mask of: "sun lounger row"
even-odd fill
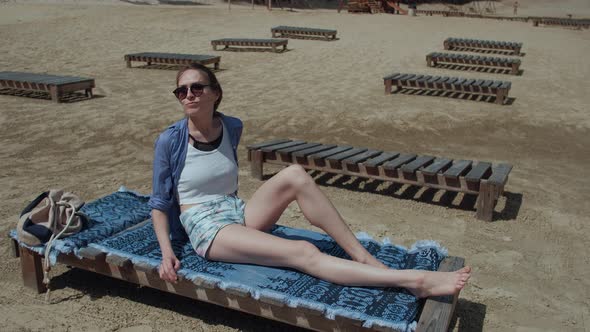
[[[557,18],[545,18],[542,17],[538,18],[532,18],[533,26],[545,25],[556,26],[560,26],[580,29],[583,28],[587,29],[590,28],[590,19],[579,19]]]
[[[472,13],[467,13],[455,10],[416,10],[416,13],[420,15],[424,15],[428,16],[439,15],[447,17],[456,17],[479,18],[488,19],[505,20],[514,21],[527,22],[532,19],[534,19],[533,17],[517,16],[508,16],[488,15]]]
[[[298,37],[317,36],[325,38],[327,40],[335,40],[336,38],[337,30],[322,29],[301,27],[285,26],[279,26],[271,28],[272,38],[281,37]]]
[[[500,81],[462,78],[454,77],[398,73],[394,73],[383,78],[385,87],[385,94],[391,94],[394,86],[399,89],[404,88],[412,88],[430,90],[448,91],[472,94],[495,95],[497,104],[503,104],[511,87],[511,82],[505,81]]]
[[[512,167],[510,164],[492,164],[488,162],[464,160],[455,160],[424,155],[420,156],[415,154],[383,151],[364,148],[355,148],[351,146],[339,146],[332,144],[324,144],[285,139],[280,139],[247,146],[248,159],[251,163],[251,173],[255,178],[263,179],[263,163],[283,165],[298,164],[305,168],[329,173],[342,174],[446,190],[478,195],[477,206],[477,218],[490,221],[496,201],[502,193]]]
[[[479,66],[498,67],[511,69],[511,74],[515,75],[519,73],[519,68],[521,63],[520,59],[511,58],[489,57],[485,56],[462,54],[433,52],[426,56],[426,62],[429,67],[435,66],[439,63],[462,64]]]
[[[515,55],[520,55],[522,43],[512,42],[499,41],[485,40],[469,39],[457,38],[447,38],[444,42],[444,50],[452,50],[458,48],[464,48],[477,49],[490,50],[488,49],[497,50],[506,50],[511,51]]]
[[[347,287],[329,283],[290,269],[209,261],[197,256],[188,240],[172,240],[172,246],[181,263],[178,282],[172,283],[160,279],[158,272],[161,253],[149,214],[147,198],[127,192],[117,192],[87,204],[82,210],[92,221],[91,226],[72,236],[60,239],[52,251],[56,263],[89,271],[129,282],[260,316],[317,331],[410,331],[447,331],[458,295],[419,300],[400,288],[369,288]],[[436,244],[418,244],[408,249],[388,243],[380,243],[367,237],[359,239],[370,253],[379,258],[388,266],[395,269],[409,269],[419,267],[424,270],[455,271],[464,266],[464,259],[457,257],[448,257]],[[15,232],[10,233],[16,258],[20,257],[24,285],[40,293],[44,291],[42,258],[43,246],[29,247],[19,243]],[[278,226],[271,230],[272,234],[283,238],[307,241],[315,245],[327,254],[342,258],[346,254],[329,236],[308,230]]]
[[[464,13],[459,11],[438,10],[416,10],[416,14],[420,14],[428,16],[439,15],[446,16],[444,17],[451,16],[457,16],[459,17],[464,16]]]
[[[192,63],[199,63],[205,65],[213,64],[215,69],[219,69],[220,61],[220,57],[218,56],[191,54],[165,53],[144,52],[142,53],[125,54],[124,58],[127,64],[127,67],[132,68],[131,61],[142,62],[147,62],[147,66],[153,63],[179,65],[188,65]]]
[[[61,102],[61,98],[64,94],[81,90],[84,90],[86,97],[92,98],[92,90],[96,85],[94,79],[90,78],[67,76],[61,76],[21,72],[4,71],[0,73],[0,87],[20,90],[48,92],[52,100],[57,103]]]
[[[257,47],[255,48],[268,47],[272,48],[273,52],[279,51],[283,52],[287,50],[288,39],[259,39],[237,38],[224,38],[222,39],[211,40],[212,49],[216,51],[218,46],[224,46],[224,50],[232,46]],[[282,45],[282,50],[276,49]]]

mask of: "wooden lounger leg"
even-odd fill
[[[287,50],[287,45],[285,45],[287,44],[283,45],[283,52]]]
[[[50,86],[50,94],[51,98],[54,102],[58,103],[60,102],[59,98],[58,87],[54,85]]]
[[[505,89],[498,89],[496,95],[496,103],[502,105],[504,104],[504,100],[507,93],[506,93]]]
[[[217,51],[217,45],[212,45],[213,50],[216,51]]]
[[[494,185],[490,184],[486,181],[482,181],[480,184],[479,194],[477,199],[476,208],[477,209],[476,216],[478,219],[486,221],[492,221],[493,212],[494,206],[496,202],[496,190]]]
[[[385,94],[387,95],[392,93],[392,80],[386,80],[384,81],[385,85]]]
[[[13,239],[11,239],[13,250],[12,252],[13,258],[16,258],[20,257],[20,251],[19,246],[17,241]]]
[[[90,89],[86,89],[85,92],[86,97],[93,98],[92,88],[88,88]]]
[[[518,64],[512,64],[511,74],[516,75],[517,75],[519,71],[519,67]]]
[[[23,282],[25,287],[31,288],[39,293],[44,293],[47,289],[43,282],[43,278],[42,257],[38,254],[29,250],[29,249],[20,246],[20,256],[22,275]]]
[[[250,151],[251,157],[251,175],[255,178],[259,180],[262,180],[263,176],[263,152],[259,150],[253,150],[255,151]]]
[[[427,65],[428,67],[432,67],[433,63],[432,62],[432,58],[429,56],[427,56],[426,61],[427,61]]]
[[[215,62],[214,65],[214,69],[217,70],[220,68],[220,62]]]
[[[416,328],[416,332],[437,331],[447,331],[451,322],[459,294],[454,295],[433,297],[427,299],[422,311],[419,321]],[[441,264],[438,271],[443,272],[450,272],[460,270],[464,265],[464,259],[457,257],[446,257]]]
[[[277,52],[276,46],[273,45],[272,48],[273,52],[277,53],[275,52]]]
[[[132,66],[131,65],[131,61],[130,60],[126,60],[126,66],[127,68],[131,68]]]

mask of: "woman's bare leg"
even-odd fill
[[[387,268],[367,251],[356,238],[330,201],[318,187],[309,174],[300,165],[293,165],[284,169],[264,183],[254,194],[245,206],[245,226],[259,230],[267,231],[274,225],[291,202],[296,201],[305,217],[309,220],[311,224],[322,229],[334,239],[351,257],[354,261],[382,268]]]
[[[208,259],[220,261],[292,268],[330,282],[348,286],[397,287],[402,287],[406,288],[418,297],[423,297],[454,294],[463,288],[470,276],[470,268],[466,267],[454,272],[434,272],[415,270],[405,270],[383,269],[352,261],[335,257],[322,253],[312,244],[306,241],[297,241],[284,239],[261,231],[240,225],[235,224],[224,227],[217,235],[208,251]]]

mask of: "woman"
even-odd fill
[[[334,283],[352,286],[405,287],[418,297],[453,294],[463,288],[470,276],[470,267],[449,273],[389,269],[369,253],[354,236],[332,204],[302,167],[298,166],[287,167],[263,184],[246,204],[236,196],[238,173],[236,149],[241,135],[242,125],[241,120],[218,113],[217,109],[222,99],[222,89],[214,74],[205,66],[195,64],[178,71],[174,93],[183,107],[186,117],[163,132],[156,142],[154,163],[153,190],[150,202],[154,227],[162,252],[162,260],[159,270],[160,278],[169,281],[176,281],[180,263],[173,252],[170,239],[187,234],[197,254],[207,259],[220,261],[292,268]],[[348,253],[352,261],[325,255],[309,242],[283,239],[267,233],[292,201],[296,201],[304,215],[312,224],[324,230]]]

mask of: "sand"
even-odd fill
[[[458,18],[338,14],[332,10],[272,10],[233,4],[231,12],[221,2],[203,6],[135,5],[119,2],[13,1],[0,3],[0,69],[95,77],[95,99],[58,104],[45,99],[0,95],[0,183],[1,199],[0,325],[3,331],[236,331],[296,330],[286,325],[61,266],[53,270],[53,305],[45,305],[43,297],[22,286],[19,260],[10,256],[10,244],[4,235],[15,226],[21,209],[40,192],[54,186],[74,191],[88,201],[117,190],[120,184],[149,194],[154,138],[169,124],[183,116],[173,94],[175,70],[127,69],[122,57],[125,53],[151,51],[221,55],[221,70],[218,75],[225,92],[220,111],[242,118],[246,126],[239,151],[241,196],[247,200],[262,183],[250,177],[245,146],[259,141],[284,137],[466,159],[511,163],[515,166],[491,223],[476,220],[472,198],[441,202],[439,193],[349,178],[316,176],[353,231],[364,231],[378,239],[386,237],[405,246],[419,239],[435,239],[448,248],[451,255],[464,257],[474,271],[470,284],[463,290],[452,326],[454,330],[519,331],[582,331],[590,329],[590,256],[587,247],[590,192],[590,153],[589,76],[590,31],[532,26],[528,23]],[[426,68],[424,54],[442,50],[442,40],[451,36],[524,42],[521,76]],[[401,94],[383,95],[382,76],[397,71],[507,80],[513,83],[508,106],[462,99]],[[289,52],[212,52],[209,40],[227,37],[270,37],[270,26],[291,25],[338,29],[338,41],[289,40]],[[586,1],[521,1],[520,15],[533,15],[590,17],[590,4]],[[312,229],[294,204],[289,207],[279,222],[286,225]],[[511,2],[495,5],[500,13],[511,13]]]

